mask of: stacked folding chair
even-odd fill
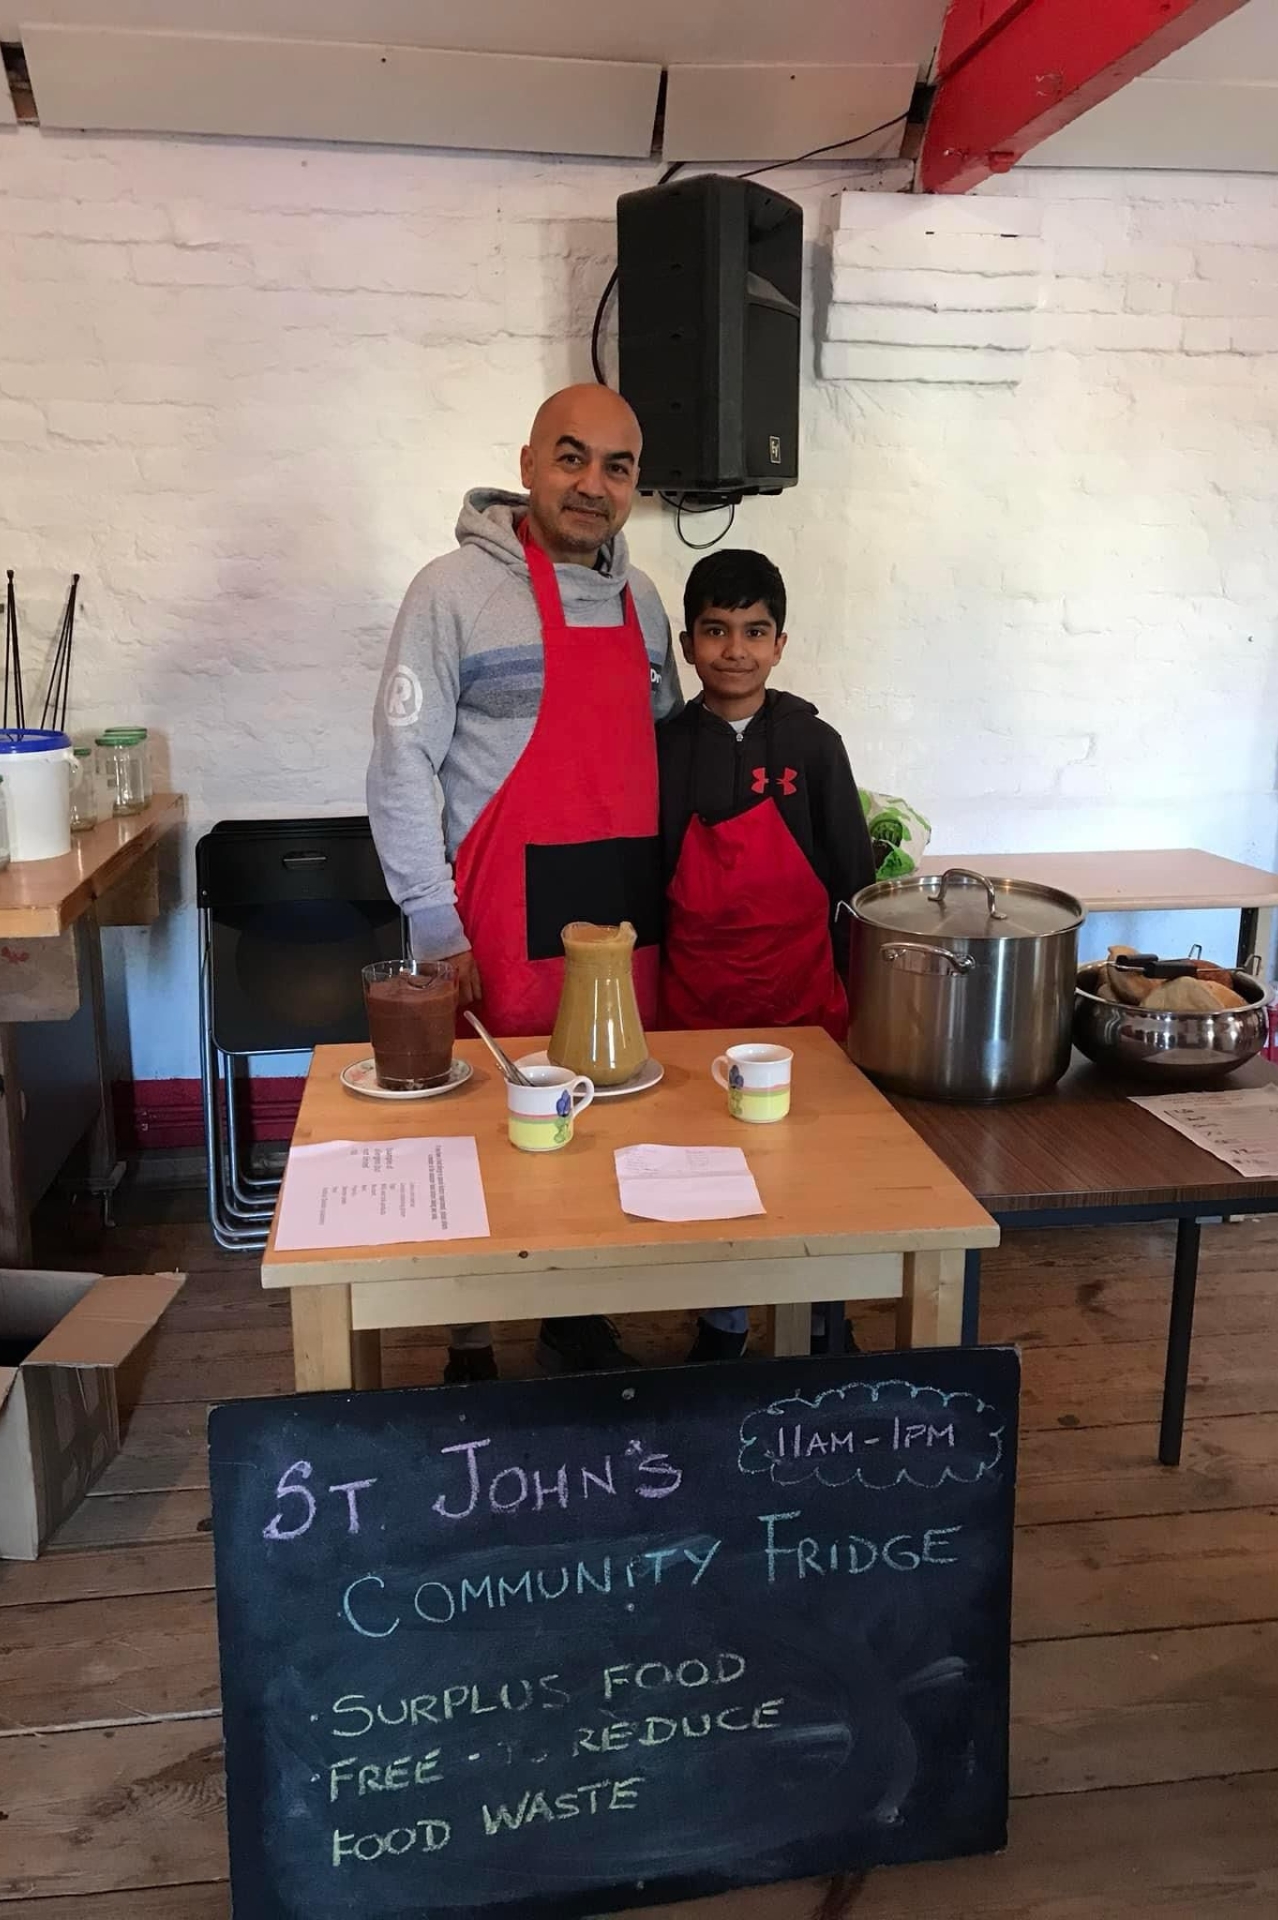
[[[386,887],[366,817],[293,821],[226,821],[215,826],[197,845],[197,895],[199,914],[201,1059],[209,1210],[214,1237],[228,1251],[264,1248],[281,1178],[254,1168],[243,1109],[250,1064],[255,1059],[368,1039],[360,970],[372,960],[398,958],[405,952],[405,924]]]

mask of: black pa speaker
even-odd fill
[[[638,415],[644,438],[640,483],[643,491],[737,496],[778,491],[797,482],[803,213],[795,203],[753,181],[710,174],[624,195],[617,202],[620,390]]]

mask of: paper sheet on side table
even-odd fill
[[[1245,1176],[1255,1178],[1278,1178],[1278,1088],[1266,1087],[1226,1092],[1131,1097],[1134,1103]]]
[[[622,1210],[631,1216],[667,1223],[716,1220],[764,1214],[765,1210],[742,1149],[729,1147],[677,1147],[645,1144],[616,1149],[615,1162]]]
[[[291,1148],[287,1161],[275,1246],[280,1251],[384,1245],[407,1242],[488,1237],[490,1231],[475,1138],[443,1137],[364,1142],[340,1141]]]

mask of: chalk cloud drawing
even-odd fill
[[[740,1429],[739,1470],[747,1475],[768,1475],[777,1486],[794,1486],[813,1480],[824,1486],[860,1485],[880,1491],[903,1484],[932,1489],[948,1481],[971,1484],[996,1473],[1003,1456],[1003,1416],[974,1394],[917,1385],[901,1378],[882,1381],[852,1382],[808,1396],[798,1394],[779,1398],[745,1416]]]

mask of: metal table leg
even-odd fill
[[[1201,1222],[1186,1218],[1178,1223],[1159,1445],[1159,1462],[1166,1466],[1177,1466],[1181,1458],[1187,1379],[1191,1347],[1201,1231]]]
[[[1240,913],[1240,926],[1236,964],[1239,969],[1244,969],[1250,958],[1258,952],[1259,928],[1259,908],[1243,908]]]
[[[962,1315],[961,1343],[964,1347],[979,1344],[979,1324],[981,1265],[981,1249],[974,1248],[966,1250],[964,1260],[964,1285]]]

